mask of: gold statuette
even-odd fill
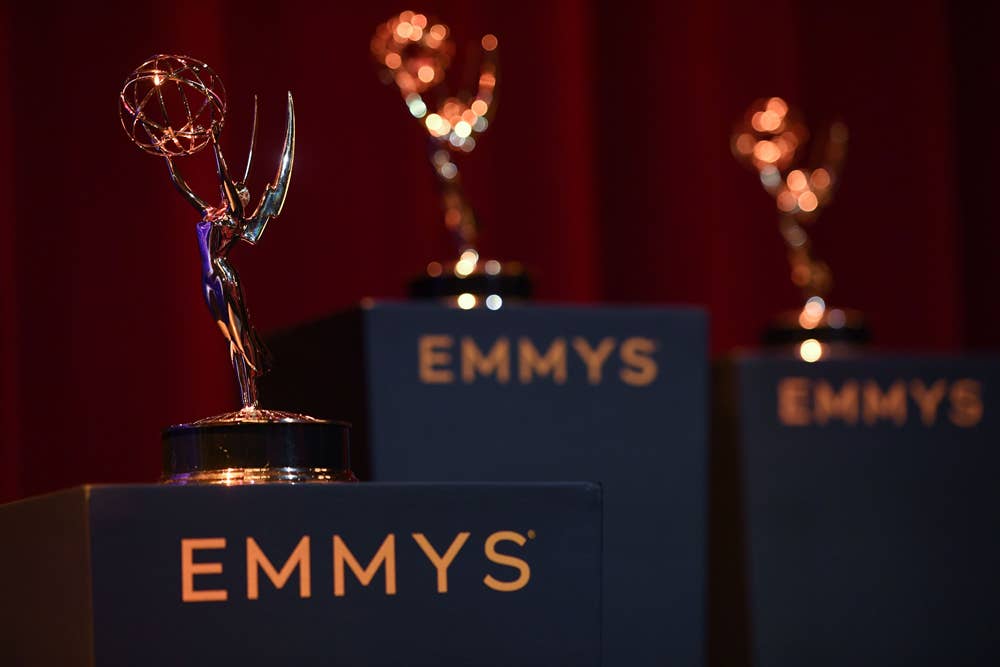
[[[782,314],[766,334],[765,341],[771,344],[795,344],[800,358],[815,362],[827,353],[830,345],[863,343],[869,337],[861,314],[854,311],[828,307],[827,300],[833,285],[830,267],[815,254],[809,231],[822,209],[831,202],[840,178],[847,149],[848,131],[844,123],[834,122],[815,147],[820,158],[810,167],[802,156],[809,138],[809,131],[796,112],[779,96],[754,102],[732,134],[732,150],[737,160],[756,171],[765,190],[773,196],[778,210],[779,228],[786,245],[793,283],[801,290],[803,301],[801,309]]]
[[[489,33],[482,38],[478,81],[473,93],[449,95],[444,81],[455,51],[448,26],[413,11],[405,11],[378,26],[371,42],[371,49],[384,82],[397,87],[411,116],[417,120],[426,132],[429,158],[439,183],[445,227],[453,234],[458,257],[450,261],[429,263],[425,275],[412,283],[411,292],[414,297],[443,298],[463,309],[483,306],[492,310],[499,309],[506,298],[526,298],[530,289],[528,279],[517,263],[502,264],[495,259],[483,260],[478,249],[478,220],[464,192],[456,158],[473,151],[494,117],[498,70],[497,55],[498,39]]]
[[[349,467],[348,424],[260,408],[256,381],[268,371],[270,356],[251,320],[239,274],[228,255],[240,242],[257,246],[270,222],[282,213],[292,175],[295,147],[295,117],[291,93],[287,95],[286,129],[273,180],[265,188],[254,207],[246,184],[251,168],[257,117],[255,101],[253,130],[245,168],[239,176],[230,170],[220,142],[228,109],[223,82],[207,64],[184,55],[157,55],[144,62],[128,77],[118,98],[121,123],[130,140],[145,152],[164,159],[167,172],[175,188],[196,211],[199,219],[194,225],[201,261],[202,295],[214,321],[226,341],[241,399],[241,410],[168,428],[163,435],[164,457],[163,481],[170,483],[245,484],[271,482],[317,482],[354,480]],[[219,188],[219,199],[205,200],[189,186],[176,162],[207,148],[213,153]]]

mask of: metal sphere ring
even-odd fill
[[[206,146],[212,139],[214,125],[217,132],[224,122],[227,104],[225,90],[221,80],[208,65],[188,56],[158,55],[146,61],[129,76],[121,90],[119,109],[122,125],[131,140],[142,150],[158,156],[175,157],[194,154]]]

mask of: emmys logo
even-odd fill
[[[909,382],[903,379],[894,380],[885,390],[876,380],[847,379],[837,388],[826,380],[801,377],[788,377],[780,380],[777,386],[777,411],[780,424],[787,426],[823,426],[836,422],[850,426],[866,425],[871,427],[882,421],[902,426],[915,417],[926,427],[931,427],[943,419],[960,428],[972,428],[983,419],[982,382],[969,378],[953,380],[939,379],[929,384],[918,378]]]
[[[556,337],[546,346],[538,346],[529,338],[500,336],[489,346],[480,345],[472,337],[463,336],[457,340],[451,335],[429,334],[418,337],[418,371],[420,382],[426,384],[471,384],[482,378],[491,377],[500,384],[509,384],[513,377],[519,384],[529,384],[544,379],[558,385],[567,384],[571,367],[582,367],[589,385],[599,385],[612,375],[629,386],[641,387],[649,385],[658,377],[659,369],[654,355],[658,348],[657,341],[642,337],[630,337],[619,342],[616,338],[606,337],[593,343],[582,337]]]
[[[362,564],[341,535],[333,535],[332,543],[333,596],[345,597],[348,586],[348,572],[363,587],[368,587],[380,572],[384,594],[390,596],[397,594],[397,540],[395,534],[389,533],[366,565]],[[282,589],[297,570],[299,598],[310,598],[312,594],[312,556],[310,535],[302,537],[280,568],[266,555],[252,536],[245,539],[246,569],[246,599],[255,600],[260,598],[260,575],[261,571],[276,589]],[[195,560],[195,552],[227,549],[227,539],[215,538],[181,538],[181,593],[183,602],[208,602],[229,600],[229,590],[196,587],[195,577],[202,575],[222,575],[224,565],[219,561]],[[501,550],[501,544],[510,543],[520,548],[536,535],[530,529],[526,536],[514,531],[500,531],[490,534],[483,543],[483,551],[488,562],[513,570],[507,577],[499,578],[487,573],[481,581],[487,588],[500,592],[513,592],[523,589],[531,579],[531,568],[524,559]],[[410,536],[436,573],[436,590],[441,595],[449,592],[448,570],[472,534],[460,531],[442,553],[421,533],[414,533]]]

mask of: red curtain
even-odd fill
[[[265,331],[323,315],[366,296],[401,297],[406,280],[449,251],[421,133],[394,90],[379,83],[367,49],[374,26],[405,7],[379,0],[356,4],[205,0],[78,7],[40,2],[6,3],[0,11],[0,132],[5,139],[0,171],[0,501],[79,483],[152,480],[159,469],[159,428],[232,409],[234,395],[226,352],[200,301],[194,213],[172,190],[162,161],[136,151],[119,128],[115,98],[126,75],[153,52],[185,53],[209,62],[224,79],[231,104],[223,141],[230,159],[240,164],[248,141],[253,93],[260,95],[261,127],[252,193],[271,178],[281,139],[285,90],[295,94],[298,128],[295,174],[288,203],[258,247],[243,247],[235,256],[257,324]],[[523,260],[536,275],[540,300],[702,304],[711,311],[714,352],[752,343],[775,311],[796,306],[770,197],[729,155],[731,125],[754,98],[778,93],[802,109],[813,128],[841,117],[852,130],[848,162],[838,199],[816,224],[816,245],[836,274],[834,302],[869,312],[878,344],[891,348],[954,348],[965,342],[971,268],[962,261],[969,241],[990,219],[960,220],[957,213],[955,95],[950,25],[941,2],[899,7],[791,2],[475,3],[440,0],[416,8],[447,21],[460,44],[492,31],[499,36],[502,68],[497,119],[460,167],[483,224],[483,249],[494,257]],[[207,154],[179,162],[186,176],[209,197],[215,186]]]
[[[18,350],[15,320],[17,313],[14,267],[14,220],[10,207],[13,197],[11,160],[9,152],[0,161],[0,500],[18,497],[20,486],[18,415]],[[9,63],[11,54],[9,47],[9,11],[7,3],[0,6],[0,62]],[[9,138],[12,134],[10,97],[5,95],[0,98],[0,136]],[[0,67],[0,90],[10,91],[10,71]]]

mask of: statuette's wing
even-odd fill
[[[263,233],[268,221],[281,213],[287,194],[293,167],[295,143],[295,124],[293,98],[289,91],[288,98],[286,133],[281,158],[276,176],[272,182],[265,188],[265,192],[256,210],[248,220],[243,238],[252,243],[256,242]]]

